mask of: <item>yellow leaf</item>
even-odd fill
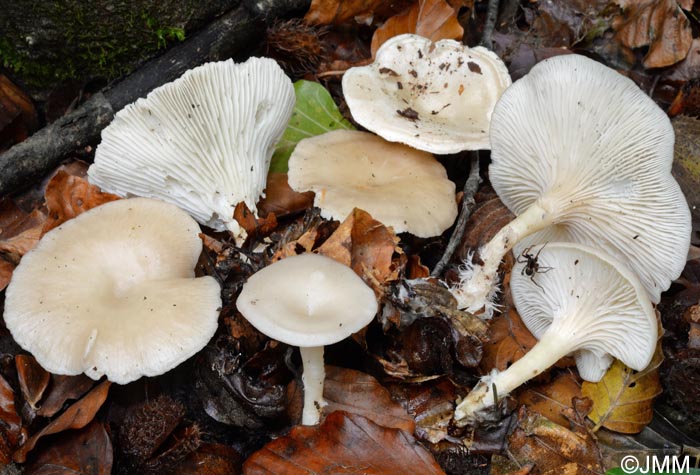
[[[663,360],[663,356],[660,343],[649,366],[641,372],[634,371],[619,361],[615,361],[600,382],[596,383],[584,382],[582,386],[582,394],[593,401],[593,407],[588,417],[596,423],[594,431],[598,430],[601,426],[614,431],[627,434],[638,433],[651,421],[653,414],[653,400],[662,390],[659,382],[658,369]]]

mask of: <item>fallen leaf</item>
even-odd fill
[[[62,409],[64,404],[69,400],[76,400],[89,391],[96,382],[83,374],[75,376],[70,376],[51,374],[51,383],[46,396],[36,414],[43,417],[52,417]]]
[[[65,431],[69,429],[79,429],[84,427],[91,422],[97,412],[106,400],[111,382],[105,381],[98,385],[83,398],[72,405],[64,412],[40,431],[28,439],[13,455],[13,460],[18,463],[22,463],[26,461],[27,455],[35,446],[40,439],[45,436]]]
[[[272,172],[268,174],[267,183],[265,190],[265,197],[261,199],[257,205],[259,214],[265,216],[272,212],[278,219],[289,215],[299,213],[313,206],[314,192],[297,193],[288,184],[288,178],[286,173],[276,173]]]
[[[103,192],[96,186],[89,183],[86,179],[72,175],[63,169],[59,169],[49,181],[45,191],[45,198],[49,216],[43,228],[44,233],[77,216],[89,210],[102,204],[120,199],[117,195]]]
[[[371,49],[372,57],[376,56],[376,52],[383,43],[392,37],[407,33],[413,33],[427,38],[434,42],[444,39],[461,40],[465,32],[457,18],[458,9],[454,8],[444,0],[419,0],[407,10],[389,19],[380,27],[376,30],[372,38]]]
[[[79,431],[71,431],[39,451],[34,460],[24,473],[28,475],[109,475],[112,470],[113,457],[111,441],[102,423],[94,421],[85,428]]]
[[[462,237],[456,256],[460,260],[466,259],[469,253],[477,249],[482,245],[487,243],[500,229],[514,219],[514,215],[508,209],[498,198],[493,190],[489,188],[480,190],[475,197],[476,205],[465,227],[466,231]]]
[[[12,453],[21,442],[26,435],[26,430],[22,428],[22,421],[16,411],[14,393],[10,386],[4,378],[0,375],[0,420],[2,423],[0,426],[0,464],[7,464],[11,462]]]
[[[391,16],[397,12],[404,10],[410,1],[387,2],[383,0],[312,0],[310,7],[304,18],[305,21],[311,24],[324,24],[322,25],[334,24],[339,25],[345,23],[349,20],[354,19],[356,23],[370,24],[376,20],[380,20]]]
[[[276,147],[270,166],[270,173],[288,173],[288,160],[297,144],[302,139],[322,134],[333,130],[342,129],[354,130],[353,126],[343,117],[330,94],[322,85],[311,81],[301,80],[294,83],[296,101],[293,112],[286,129]]]
[[[50,374],[39,365],[33,356],[23,354],[15,355],[15,364],[21,392],[26,402],[35,410],[37,409],[37,404],[42,397],[50,381]]]
[[[15,267],[15,264],[9,262],[0,256],[0,291],[2,291],[9,283],[11,279],[13,271]]]
[[[676,144],[674,150],[674,159],[672,169],[672,173],[678,182],[688,202],[691,211],[694,242],[700,242],[700,119],[684,116],[677,116],[672,121],[676,138]]]
[[[613,27],[616,31],[616,36],[624,46],[633,49],[648,46],[648,51],[643,61],[644,68],[655,68],[668,66],[683,60],[687,55],[692,43],[692,29],[689,21],[676,0],[615,0],[622,7],[623,13],[614,20]]]
[[[531,334],[514,309],[510,307],[508,311],[492,319],[490,327],[491,333],[491,338],[489,342],[483,345],[483,355],[480,366],[483,373],[487,373],[494,369],[502,371],[519,359],[537,343],[537,339]]]
[[[568,419],[563,415],[567,408],[572,408],[572,398],[582,398],[581,383],[574,373],[567,371],[557,376],[550,382],[543,384],[529,386],[520,392],[518,396],[518,404],[527,406],[529,410],[540,414],[555,423],[564,426],[568,426]]]
[[[25,139],[38,127],[38,122],[37,113],[31,99],[25,94],[5,76],[0,73],[0,152]]]
[[[234,209],[233,217],[246,232],[248,237],[255,235],[256,236],[264,236],[268,234],[277,227],[277,220],[274,214],[270,213],[265,217],[256,217],[248,208],[244,202],[239,202]]]
[[[660,394],[662,390],[659,380],[658,368],[663,361],[663,354],[659,345],[651,362],[647,368],[640,372],[633,371],[617,359],[598,383],[583,382],[582,393],[593,401],[593,407],[589,417],[596,424],[594,431],[601,427],[618,432],[627,434],[638,433],[652,420],[654,398]]]
[[[228,445],[216,444],[202,444],[197,451],[190,454],[177,466],[177,475],[240,475],[242,472],[242,457],[237,451]]]
[[[274,440],[248,458],[244,464],[242,472],[246,475],[294,475],[302,473],[310,475],[338,475],[345,474],[382,475],[414,473],[424,475],[445,474],[429,453],[406,431],[382,427],[359,415],[340,412],[333,412],[320,426],[295,426],[288,435]]]
[[[30,213],[26,213],[17,206],[14,201],[7,198],[0,201],[0,257],[17,266],[21,257],[27,252],[35,247],[39,240],[42,234],[42,229],[46,220],[45,214],[40,209],[35,209]]]
[[[339,411],[360,415],[383,427],[398,429],[413,433],[415,426],[413,419],[400,404],[393,401],[388,390],[373,377],[367,374],[355,370],[332,366],[326,366],[326,377],[324,381],[323,394],[324,401],[328,404],[323,408],[324,413],[328,414]],[[298,389],[296,379],[290,385],[289,391],[296,397],[294,404],[296,412],[301,412],[302,400],[301,393]]]
[[[318,249],[318,253],[334,259],[350,267],[370,285],[377,291],[388,281],[397,279],[400,268],[393,260],[394,253],[403,254],[398,245],[398,237],[388,228],[381,223],[375,220],[365,211],[355,208],[352,212],[338,228]]]

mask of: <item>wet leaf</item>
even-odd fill
[[[596,423],[595,431],[601,426],[617,432],[629,434],[640,432],[651,420],[653,416],[653,401],[662,391],[659,380],[658,369],[663,360],[663,354],[659,345],[650,365],[644,370],[640,372],[633,371],[617,359],[613,364],[599,383],[584,382],[582,386],[582,394],[593,401],[593,409],[588,417]]]
[[[352,125],[342,116],[329,92],[321,85],[311,81],[301,80],[294,83],[296,101],[293,112],[287,127],[276,147],[270,167],[270,173],[286,173],[288,169],[287,164],[290,156],[299,141],[305,138],[314,136],[338,129],[355,129]]]
[[[498,316],[493,319],[490,327],[492,336],[489,342],[483,346],[484,352],[480,367],[485,374],[494,369],[501,371],[505,370],[511,364],[519,359],[537,343],[536,338],[532,335],[524,324],[515,310],[511,308],[509,311]]]
[[[50,373],[44,370],[31,355],[20,354],[15,356],[15,364],[22,394],[26,402],[35,410],[37,409],[37,404],[42,397],[50,381]]]
[[[613,26],[616,31],[616,37],[627,47],[633,49],[648,46],[649,50],[643,60],[644,67],[649,68],[665,67],[676,63],[684,59],[688,53],[692,40],[692,31],[690,23],[676,0],[615,0],[622,7],[623,13],[614,21]]]
[[[89,391],[93,386],[95,381],[84,375],[70,376],[51,374],[51,383],[48,392],[37,413],[37,415],[45,417],[52,417],[61,410],[64,404],[69,400],[76,400]]]
[[[86,179],[72,175],[60,168],[51,179],[47,185],[45,193],[46,205],[49,212],[49,217],[43,228],[44,233],[75,217],[84,212],[105,203],[120,199],[117,195],[103,192],[96,186],[89,183]]]
[[[568,426],[568,420],[564,415],[565,411],[572,406],[572,398],[582,398],[581,385],[580,381],[573,372],[564,372],[556,377],[550,382],[528,387],[519,393],[517,402],[521,405],[526,405],[530,411],[537,412],[553,422],[563,426]]]
[[[16,411],[13,390],[4,378],[0,375],[0,421],[3,421],[0,425],[0,464],[6,464],[11,462],[12,453],[22,440],[25,435],[22,426],[22,422]]]
[[[35,459],[24,473],[28,475],[109,475],[112,470],[113,457],[111,442],[103,424],[94,421],[85,428],[79,431],[71,431],[43,449],[39,451]]]
[[[272,212],[278,218],[301,212],[313,206],[314,192],[297,193],[288,184],[286,173],[276,173],[272,172],[268,174],[265,192],[265,197],[261,199],[257,206],[258,211],[260,215],[265,216]]]
[[[25,94],[5,76],[0,73],[0,152],[25,139],[38,127],[38,120],[35,108],[30,98]]]
[[[380,27],[374,33],[371,46],[372,56],[374,57],[379,47],[386,41],[392,37],[407,33],[414,33],[427,38],[434,42],[444,39],[461,40],[465,32],[457,18],[458,9],[454,8],[444,0],[419,0],[407,10],[389,19]]]
[[[83,398],[72,405],[64,412],[40,431],[28,439],[14,454],[13,458],[16,463],[23,463],[26,459],[27,455],[35,446],[39,439],[45,436],[62,432],[71,429],[79,429],[84,427],[91,422],[95,415],[106,399],[111,384],[108,380],[95,387]]]
[[[700,242],[700,119],[684,116],[678,116],[672,120],[676,138],[676,143],[674,151],[674,159],[672,172],[679,184],[688,202],[691,212],[694,233],[693,240]]]
[[[424,475],[445,474],[427,450],[422,447],[409,433],[401,430],[384,428],[359,415],[340,412],[334,412],[319,426],[295,426],[288,435],[270,442],[262,449],[252,455],[244,464],[244,475],[290,475],[302,473],[309,474],[339,475],[343,474],[386,475],[414,473]]]

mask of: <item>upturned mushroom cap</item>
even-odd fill
[[[440,154],[489,148],[489,124],[493,107],[502,93],[512,83],[506,67],[496,54],[482,47],[469,48],[454,40],[442,40],[435,43],[426,38],[413,34],[405,34],[391,38],[378,49],[374,63],[368,66],[351,68],[344,74],[342,83],[344,96],[354,119],[363,126],[390,141],[401,142],[418,149]]]
[[[659,302],[660,295],[683,270],[689,245],[691,228],[690,212],[683,194],[671,174],[674,140],[674,131],[666,114],[629,79],[594,61],[579,55],[566,55],[548,59],[534,66],[530,73],[512,85],[503,95],[494,109],[491,126],[492,162],[489,169],[491,183],[506,206],[518,216],[535,204],[547,212],[553,224],[519,241],[514,251],[518,254],[531,244],[552,241],[578,242],[602,249],[629,265],[642,281],[653,302]]]
[[[369,212],[372,216],[398,233],[407,231],[419,237],[430,237],[439,235],[452,225],[457,215],[454,183],[449,180],[443,166],[429,154],[401,144],[388,142],[370,133],[345,130],[339,130],[301,140],[290,157],[288,179],[291,187],[296,191],[315,191],[315,206],[319,207],[324,218],[343,220],[356,207]]]
[[[363,328],[372,320],[377,311],[377,303],[374,293],[352,269],[327,257],[315,254],[303,254],[278,261],[253,274],[246,283],[236,303],[238,309],[249,322],[261,332],[273,339],[295,346],[306,347],[320,347],[338,342]]]
[[[572,243],[548,243],[529,249],[530,255],[537,257],[537,267],[527,267],[530,263],[521,261],[514,266],[511,278],[511,291],[517,308],[524,323],[540,341],[520,359],[502,372],[495,371],[484,377],[458,406],[455,412],[455,420],[459,426],[466,424],[482,409],[495,403],[495,393],[502,397],[530,379],[546,370],[564,356],[573,353],[582,378],[591,381],[599,381],[615,357],[634,370],[642,371],[651,361],[657,341],[657,325],[655,313],[646,291],[633,272],[612,257],[598,250]]]
[[[251,58],[244,63],[237,64],[232,61],[209,63],[188,71],[180,78],[159,88],[118,112],[114,120],[102,133],[102,141],[96,150],[95,162],[88,171],[90,181],[105,190],[123,196],[139,196],[150,197],[173,203],[185,210],[199,222],[218,230],[229,229],[237,236],[244,232],[233,219],[234,207],[242,201],[254,212],[258,198],[262,195],[273,150],[291,115],[295,99],[293,85],[274,60],[263,58]]]
[[[173,205],[144,198],[136,198],[107,203],[70,220],[46,234],[35,248],[23,257],[6,291],[4,320],[17,343],[32,354],[43,367],[52,373],[74,375],[84,372],[95,380],[105,375],[113,382],[125,384],[142,376],[159,375],[180,364],[205,346],[217,328],[218,310],[221,304],[219,284],[211,277],[194,278],[194,268],[202,248],[198,225],[188,214]]]

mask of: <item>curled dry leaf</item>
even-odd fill
[[[456,256],[460,260],[466,259],[469,253],[477,249],[483,244],[487,243],[500,229],[514,219],[514,216],[502,202],[498,199],[493,190],[480,190],[475,197],[477,203],[465,227],[466,231],[463,236],[459,247]]]
[[[457,18],[458,9],[454,8],[444,0],[419,0],[407,10],[389,19],[380,27],[376,30],[372,38],[371,49],[373,58],[379,47],[388,39],[401,34],[414,33],[427,38],[434,42],[444,39],[461,40],[465,32]]]
[[[117,195],[103,192],[96,186],[89,183],[86,179],[71,174],[60,168],[49,181],[45,191],[45,198],[49,216],[42,231],[45,233],[66,221],[73,218],[86,211],[105,203],[120,199]]]
[[[277,221],[274,213],[267,214],[265,218],[260,214],[261,217],[256,217],[248,208],[245,202],[240,202],[235,207],[233,215],[234,218],[246,232],[248,236],[264,236],[268,234],[277,227]]]
[[[79,431],[71,431],[39,452],[35,459],[24,473],[28,475],[110,475],[112,470],[113,457],[111,441],[102,423],[94,421],[85,428]]]
[[[593,401],[593,408],[588,417],[596,423],[594,430],[604,427],[614,431],[628,434],[639,433],[653,418],[653,399],[660,394],[662,390],[659,379],[658,369],[663,361],[663,355],[660,344],[649,366],[644,370],[640,372],[633,371],[618,360],[616,360],[599,383],[584,382],[582,386],[582,394]]]
[[[333,475],[361,473],[365,475],[386,475],[414,473],[424,475],[445,475],[442,470],[429,453],[406,431],[382,427],[359,415],[340,412],[331,413],[320,426],[295,426],[288,435],[271,442],[247,459],[243,467],[245,475],[290,475],[304,473],[311,475]]]
[[[94,381],[83,374],[75,376],[57,375],[51,374],[51,383],[48,392],[37,413],[37,415],[44,417],[52,417],[61,410],[64,404],[69,400],[76,400],[89,391],[94,386]]]
[[[24,354],[15,355],[15,363],[21,392],[26,402],[35,410],[37,409],[37,404],[42,397],[50,381],[50,374],[39,365],[33,356]]]
[[[28,439],[13,455],[13,460],[18,463],[22,463],[26,461],[27,455],[35,446],[39,439],[45,436],[58,433],[70,429],[79,429],[84,427],[91,422],[95,415],[106,399],[111,382],[105,381],[98,385],[83,398],[72,405],[64,412],[40,431]]]
[[[565,411],[572,406],[572,402],[573,398],[581,398],[582,396],[580,380],[576,377],[574,373],[567,371],[557,376],[550,382],[529,387],[520,392],[518,399],[519,405],[526,405],[530,411],[536,412],[555,423],[564,426],[568,426],[568,420],[564,415]]]
[[[649,45],[649,49],[643,61],[644,67],[649,68],[665,67],[676,63],[684,59],[688,53],[692,42],[692,31],[690,23],[676,0],[615,0],[622,7],[623,12],[613,23],[613,27],[616,31],[616,37],[626,46],[633,49]]]
[[[46,217],[42,211],[36,209],[30,213],[26,213],[19,208],[11,199],[7,198],[0,201],[0,257],[9,262],[15,265],[19,263],[19,259],[27,252],[35,247],[42,234],[42,230]]]
[[[2,423],[0,426],[0,464],[7,464],[11,462],[12,453],[15,449],[23,440],[26,435],[26,429],[22,429],[22,421],[16,411],[13,390],[4,378],[0,375],[0,420]]]
[[[314,192],[297,193],[288,184],[286,173],[271,173],[268,174],[265,192],[265,196],[257,205],[258,211],[261,216],[266,216],[271,212],[278,218],[301,212],[311,207],[314,199]]]

